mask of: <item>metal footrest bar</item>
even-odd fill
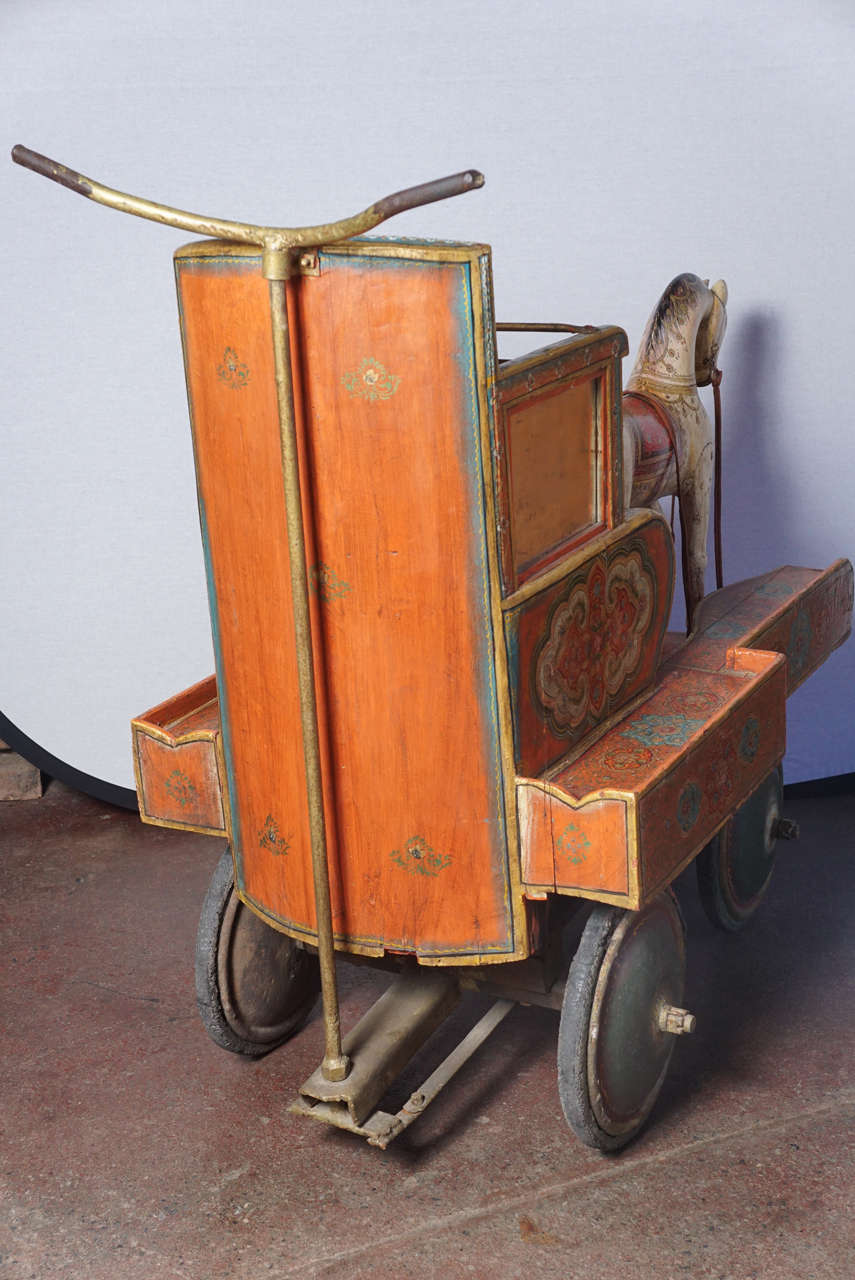
[[[474,1054],[514,1007],[514,1001],[502,999],[495,1002],[454,1049],[425,1080],[398,1112],[394,1114],[380,1110],[375,1111],[359,1124],[355,1123],[351,1111],[342,1103],[312,1100],[300,1095],[289,1107],[289,1111],[295,1114],[308,1116],[364,1137],[370,1145],[385,1149],[390,1142],[419,1118],[442,1089]]]

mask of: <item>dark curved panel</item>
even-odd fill
[[[58,759],[31,739],[13,724],[4,714],[0,711],[0,738],[24,759],[50,776],[99,800],[130,810],[138,810],[138,802],[135,790],[123,787],[89,775]]]

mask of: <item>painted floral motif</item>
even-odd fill
[[[599,558],[582,581],[577,580],[568,597],[555,606],[548,625],[548,636],[536,658],[535,679],[536,701],[556,736],[566,735],[590,716],[600,717],[608,699],[614,696],[639,665],[649,624],[653,613],[655,584],[638,551],[616,556],[609,565]]]
[[[180,805],[182,809],[195,803],[198,797],[197,789],[188,775],[177,767],[168,777],[165,784],[166,793]]]
[[[410,873],[425,876],[435,876],[442,870],[449,866],[452,860],[451,856],[437,853],[421,836],[414,836],[407,841],[402,850],[393,850],[390,856],[391,860]]]
[[[250,372],[248,366],[240,361],[236,352],[232,347],[227,347],[224,352],[222,363],[218,366],[217,375],[220,380],[233,389],[239,390],[246,386],[250,379]]]
[[[322,601],[326,603],[346,596],[351,590],[350,584],[339,578],[331,567],[323,562],[311,568],[311,587]]]
[[[379,362],[370,357],[365,357],[356,369],[345,374],[341,380],[351,396],[372,402],[389,399],[397,392],[400,382],[400,377],[392,374]]]
[[[800,609],[791,627],[787,648],[787,659],[791,673],[797,677],[803,673],[809,661],[812,639],[810,619],[806,610]]]
[[[760,726],[756,717],[750,716],[744,725],[739,744],[739,754],[741,759],[749,763],[754,761],[760,744]]]
[[[722,696],[711,691],[701,690],[676,691],[664,699],[661,704],[666,710],[681,714],[693,714],[706,717],[722,705],[724,700]]]
[[[697,820],[700,810],[702,794],[700,789],[696,783],[690,782],[683,789],[679,797],[677,807],[677,820],[683,832],[688,832]]]
[[[275,855],[284,855],[288,853],[290,848],[289,840],[282,836],[278,824],[272,814],[268,814],[258,834],[260,847],[267,850]]]
[[[641,769],[650,763],[653,758],[653,752],[647,747],[639,745],[634,747],[630,746],[621,746],[606,753],[603,759],[604,767],[612,772],[632,772]]]
[[[561,854],[574,866],[582,864],[586,860],[587,850],[590,846],[590,841],[572,821],[563,830],[558,837],[556,843],[557,851]]]
[[[645,714],[632,721],[628,727],[622,731],[621,736],[632,739],[650,746],[683,746],[691,736],[703,727],[705,720],[678,714]]]

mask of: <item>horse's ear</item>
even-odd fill
[[[719,300],[723,306],[726,306],[728,301],[728,290],[725,280],[718,280],[715,284],[711,286],[711,290]]]

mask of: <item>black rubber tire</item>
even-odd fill
[[[698,891],[705,914],[714,926],[726,932],[736,932],[745,927],[758,908],[769,886],[774,868],[775,842],[770,826],[774,816],[780,816],[782,803],[782,772],[778,767],[768,775],[752,795],[696,858],[696,870]],[[756,845],[756,853],[750,853],[750,862],[742,871],[735,861],[736,852],[747,846],[750,852]]]
[[[211,1039],[222,1048],[249,1057],[260,1057],[291,1037],[306,1021],[321,991],[318,958],[303,948],[299,943],[267,924],[239,899],[234,889],[234,870],[231,852],[227,847],[214,872],[203,904],[197,933],[195,971],[197,1005],[202,1023]],[[247,982],[243,974],[234,974],[235,947],[239,939],[243,953],[249,952],[256,965]]]
[[[615,1152],[627,1145],[644,1127],[662,1084],[673,1047],[674,1037],[668,1036],[669,1043],[658,1079],[650,1083],[652,1091],[647,1108],[631,1129],[620,1133],[609,1133],[599,1124],[592,1105],[589,1078],[589,1053],[592,1010],[603,963],[616,930],[629,915],[640,917],[642,913],[631,913],[621,908],[598,904],[592,909],[569,970],[564,996],[558,1040],[558,1091],[567,1124],[584,1144],[605,1152]],[[685,925],[676,900],[669,889],[666,895],[677,918],[684,943]],[[682,987],[674,998],[682,999]]]

